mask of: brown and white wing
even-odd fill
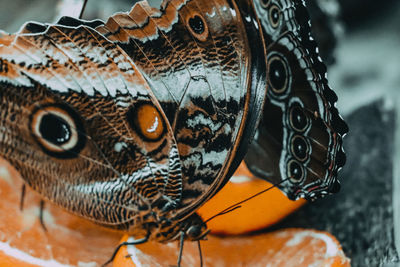
[[[1,155],[11,162],[21,173],[28,185],[48,199],[73,212],[101,224],[125,229],[132,225],[139,228],[155,210],[178,205],[181,199],[182,189],[181,164],[173,131],[164,112],[145,79],[132,61],[121,48],[110,42],[89,25],[73,27],[28,23],[13,38],[12,42],[0,45],[0,86],[2,109]]]
[[[255,130],[264,99],[266,86],[265,77],[265,58],[261,32],[250,4],[243,1],[238,2],[219,0],[204,1],[196,0],[166,0],[157,8],[151,7],[144,1],[137,3],[129,13],[122,13],[112,16],[105,25],[98,26],[96,30],[125,50],[142,72],[158,100],[172,126],[182,163],[183,179],[183,190],[180,217],[191,213],[208,198],[215,194],[228,179],[238,165]]]

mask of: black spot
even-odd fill
[[[208,114],[208,116],[212,116],[216,114],[216,110],[214,105],[213,104],[213,100],[211,96],[207,96],[206,98],[198,97],[192,98],[191,100],[195,106],[200,107],[198,108],[203,109],[206,114]],[[233,102],[231,106],[229,102],[227,104],[228,108],[231,107],[232,109],[231,113],[232,112],[238,112],[237,106],[235,106],[234,107]]]
[[[30,22],[25,25],[25,29],[29,32],[34,33],[41,33],[47,30],[47,26],[42,24],[33,22]]]
[[[70,127],[66,121],[60,117],[50,113],[43,116],[40,123],[39,127],[39,131],[42,137],[49,142],[57,145],[61,145],[66,143],[70,140],[71,136],[71,131]]]
[[[290,179],[291,180],[297,182],[301,181],[301,180],[303,177],[303,170],[302,166],[296,161],[292,160],[289,162],[288,169],[288,175]]]
[[[232,143],[231,138],[232,140],[232,135],[227,133],[228,134],[224,134],[220,133],[216,138],[210,138],[208,143],[206,144],[204,148],[205,152],[212,152],[212,151],[216,152],[220,152],[228,148],[228,149],[232,147]]]
[[[292,140],[292,152],[297,159],[301,161],[303,161],[307,158],[308,154],[308,146],[306,142],[303,138],[299,136],[295,136]]]
[[[272,6],[269,12],[270,21],[272,26],[275,28],[279,25],[280,17],[280,11],[278,7],[274,5],[275,6]]]
[[[191,190],[187,189],[189,190],[183,190],[182,195],[182,199],[195,199],[199,197],[203,192],[200,190]]]
[[[292,126],[295,130],[300,132],[304,131],[307,127],[308,126],[308,122],[307,118],[302,109],[298,106],[294,106],[291,108],[290,115],[290,121]]]
[[[273,59],[269,67],[269,79],[274,91],[278,91],[280,94],[285,88],[285,87],[287,79],[287,71],[286,69],[283,61],[279,59]]]
[[[195,17],[189,19],[189,24],[192,30],[197,34],[202,34],[205,30],[205,26],[203,21],[201,17],[197,15],[193,16]]]

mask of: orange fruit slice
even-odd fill
[[[47,228],[47,233],[40,225],[38,216],[40,196],[28,189],[25,198],[25,202],[23,212],[19,208],[21,189],[23,182],[16,171],[5,162],[0,160],[0,190],[2,198],[0,202],[0,255],[0,266],[32,267],[37,266],[61,267],[68,266],[99,266],[107,261],[120,241],[121,233],[109,230],[70,214],[51,204],[46,202],[44,213],[44,222]],[[209,240],[201,242],[205,266],[253,266],[271,264],[268,266],[309,266],[310,262],[318,266],[349,267],[349,260],[345,257],[336,240],[327,233],[296,229],[290,229],[277,232],[257,235],[236,237],[222,237],[208,236]],[[138,266],[166,266],[176,263],[178,252],[177,242],[163,244],[151,242],[141,245],[122,248],[112,266],[135,266],[132,260],[132,255]],[[196,242],[185,242],[184,246],[182,266],[199,266],[199,256]],[[224,220],[225,225],[229,222],[228,215],[233,216],[234,212],[217,218]],[[245,207],[236,211],[235,217],[240,218]],[[242,230],[247,232],[250,228],[244,227],[247,221],[241,221]],[[280,215],[272,218],[279,218],[284,214],[283,210],[278,209]],[[235,230],[234,226],[229,226],[227,232]],[[225,208],[228,203],[223,202],[220,208]],[[263,226],[265,222],[257,224],[255,228]],[[236,203],[237,199],[232,196],[232,203]],[[210,214],[215,214],[216,210],[210,209]],[[265,205],[259,198],[259,204]],[[209,216],[203,212],[202,216]],[[239,225],[236,221],[231,223]],[[298,264],[300,258],[302,264]]]
[[[211,236],[205,241],[201,241],[203,260],[204,266],[216,266],[220,267],[229,266],[258,266],[281,267],[306,267],[310,266],[327,267],[350,267],[350,261],[344,254],[339,243],[333,236],[328,233],[313,230],[297,229],[287,229],[279,231],[249,236],[221,237]],[[177,243],[163,244],[159,244],[150,242],[141,245],[122,247],[114,261],[114,267],[165,266],[175,265],[177,261],[179,249]],[[181,266],[200,266],[200,260],[198,248],[196,242],[189,241],[184,243],[182,262]],[[122,241],[128,240],[126,235]]]
[[[34,191],[27,189],[24,204],[24,210],[20,210],[20,200],[23,181],[17,172],[4,160],[0,160],[0,193],[2,198],[0,202],[0,266],[47,266],[52,267],[72,265],[77,266],[98,266],[107,261],[118,244],[122,234],[99,226],[64,211],[58,207],[46,202],[44,213],[44,222],[47,232],[41,227],[39,219],[39,208],[40,198]]]
[[[276,187],[242,204],[240,208],[231,212],[215,218],[208,222],[207,225],[212,232],[218,234],[240,234],[262,229],[278,222],[307,202],[303,198],[296,201],[290,200]],[[249,171],[243,161],[229,182],[211,199],[200,208],[198,212],[205,221],[224,209],[261,191],[272,186],[269,182],[257,178]]]

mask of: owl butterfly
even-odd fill
[[[265,51],[260,28],[250,2],[241,1],[235,2],[223,0],[170,0],[163,2],[159,9],[151,7],[145,1],[137,3],[129,13],[120,13],[113,16],[105,23],[98,21],[87,22],[65,17],[53,26],[27,22],[17,34],[2,37],[0,49],[1,127],[1,153],[21,174],[27,184],[47,199],[76,214],[102,225],[126,231],[134,235],[163,242],[184,237],[193,240],[201,239],[208,231],[195,210],[218,191],[227,181],[241,161],[249,141],[254,135],[265,97],[266,83]]]
[[[195,211],[225,184],[241,161],[254,134],[258,131],[253,146],[259,158],[248,156],[247,161],[251,168],[276,183],[292,198],[313,196],[332,188],[343,157],[341,148],[342,122],[333,105],[337,98],[327,85],[323,64],[318,59],[315,44],[310,39],[308,18],[302,1],[278,1],[252,2],[244,0],[168,0],[158,8],[151,7],[144,1],[137,3],[129,13],[117,13],[104,22],[96,21],[89,22],[65,17],[52,26],[28,22],[16,35],[4,36],[0,39],[1,137],[0,153],[18,169],[28,185],[51,201],[76,214],[102,225],[126,231],[137,236],[164,242],[178,239],[201,240],[207,232],[205,225]],[[265,98],[267,102],[260,126],[257,130]],[[290,142],[298,137],[301,142]]]

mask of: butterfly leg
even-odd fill
[[[39,217],[40,223],[43,229],[47,232],[47,229],[44,223],[43,216],[43,212],[45,203],[44,200],[41,200],[40,203],[39,213]],[[20,208],[20,211],[23,211],[24,205],[24,201],[26,193],[26,186],[24,183],[21,188]]]
[[[39,217],[40,223],[45,232],[47,232],[47,229],[44,223],[43,215],[45,214],[43,212],[45,204],[44,200],[41,200],[40,203]]]
[[[180,267],[182,256],[184,241],[185,232],[181,232],[181,234],[179,246],[179,254],[177,263],[176,267]],[[203,267],[203,259],[201,247],[200,240],[197,240],[198,247],[200,260],[200,267]]]
[[[116,256],[118,252],[123,246],[136,245],[144,243],[148,241],[149,237],[149,233],[148,232],[147,236],[141,239],[136,240],[132,242],[124,242],[120,243],[114,251],[110,259],[101,266],[104,267],[111,263],[112,263]]]
[[[201,247],[200,240],[197,241],[198,246],[200,261],[200,267],[203,267],[203,259]]]
[[[184,243],[184,239],[185,233],[183,232],[181,232],[181,235],[179,245],[179,253],[177,263],[177,267],[180,267],[181,262],[182,258],[183,247]]]
[[[20,211],[23,211],[24,204],[24,200],[26,192],[26,186],[27,185],[23,184],[21,190],[20,206]]]

